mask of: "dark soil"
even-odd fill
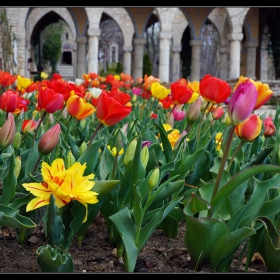
[[[136,267],[134,273],[215,273],[211,268],[210,264],[204,264],[200,270],[196,271],[192,265],[187,248],[184,243],[185,223],[181,222],[178,236],[174,239],[169,238],[159,229],[155,230],[139,255]],[[74,273],[126,273],[122,261],[117,259],[114,255],[114,246],[109,243],[109,237],[105,222],[102,216],[98,215],[91,226],[88,229],[82,248],[78,248],[75,239],[69,250],[74,261],[75,267]],[[45,244],[45,237],[42,225],[38,226],[31,234],[26,243],[21,247],[17,242],[13,229],[3,227],[0,230],[0,273],[42,273],[37,261],[36,249],[40,246]],[[266,267],[261,258],[256,254],[251,262],[247,273],[266,273]],[[243,256],[241,261],[238,260],[238,255],[241,251],[241,247],[232,263],[229,273],[245,273],[245,257]]]

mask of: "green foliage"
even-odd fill
[[[149,55],[148,53],[145,53],[143,57],[143,72],[142,76],[143,78],[146,73],[148,76],[152,75],[152,66]]]
[[[52,73],[53,73],[57,72],[56,67],[57,63],[60,58],[61,54],[62,43],[61,40],[61,36],[63,32],[64,24],[63,22],[58,22],[60,23],[48,25],[43,32],[42,37],[44,38],[43,42],[42,51],[42,57],[44,60],[49,61],[52,68]]]

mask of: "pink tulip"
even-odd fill
[[[229,101],[228,106],[228,114],[230,118],[233,125],[237,125],[242,122],[246,120],[252,113],[256,103],[258,97],[258,93],[254,84],[248,79],[238,85]]]

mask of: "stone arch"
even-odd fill
[[[69,12],[66,8],[43,8],[45,9],[39,8],[33,8],[29,14],[28,17],[27,26],[28,24],[27,29],[29,32],[29,34],[27,34],[27,38],[30,43],[32,32],[36,25],[40,20],[41,18],[50,12],[54,12],[58,14],[67,24],[69,26],[74,38],[76,38],[77,34],[75,24],[70,13]]]
[[[105,8],[103,12],[107,14],[113,19],[114,19],[120,28],[123,34],[124,42],[124,46],[131,46],[132,44],[132,40],[134,32],[134,30],[132,27],[134,26],[130,17],[126,10],[123,8]]]

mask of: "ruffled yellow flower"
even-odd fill
[[[43,72],[42,71],[40,75],[42,79],[47,79],[49,75],[47,73]]]
[[[66,170],[63,159],[59,158],[54,160],[50,166],[45,162],[42,163],[42,171],[43,183],[23,183],[22,186],[36,197],[27,204],[26,211],[27,212],[49,204],[51,194],[53,194],[55,198],[55,204],[59,209],[73,200],[77,200],[85,206],[86,212],[83,222],[87,220],[88,211],[87,204],[94,204],[98,202],[97,197],[98,193],[91,190],[95,183],[91,181],[94,177],[94,173],[87,176],[82,176],[86,168],[86,164],[82,164],[78,162],[74,163],[69,169]]]
[[[110,145],[107,145],[107,147],[110,151],[113,156],[115,157],[117,153],[117,148],[115,147],[111,148]],[[123,154],[124,153],[124,149],[123,148],[119,151],[119,155]]]

